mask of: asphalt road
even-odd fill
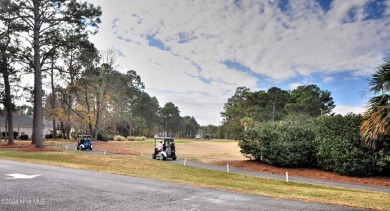
[[[132,177],[61,167],[12,161],[0,160],[0,210],[357,210],[352,208],[296,201],[242,194],[207,188],[201,188],[170,183],[155,180]]]

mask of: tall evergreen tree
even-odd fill
[[[164,105],[164,107],[159,111],[161,112],[162,124],[164,125],[164,129],[167,134],[167,136],[174,136],[176,132],[178,132],[181,125],[181,120],[179,108],[171,102],[169,102]]]
[[[17,34],[23,31],[24,29],[17,18],[15,12],[17,9],[10,0],[4,0],[0,2],[0,68],[0,72],[3,76],[4,90],[3,97],[6,114],[8,139],[8,144],[14,144],[13,127],[13,110],[14,106],[12,101],[11,88],[11,84],[19,79],[17,75],[17,71],[13,68],[12,63],[14,63],[18,54],[20,51],[19,44],[20,46],[20,41],[18,38]]]
[[[59,36],[58,33],[62,33],[68,28],[76,29],[81,31],[86,30],[90,27],[96,26],[100,21],[99,17],[101,13],[100,7],[96,7],[86,2],[82,3],[76,0],[14,0],[15,4],[19,7],[18,14],[19,18],[23,20],[29,31],[27,37],[33,37],[29,39],[30,47],[26,48],[26,51],[32,50],[31,54],[33,58],[26,56],[27,63],[30,65],[34,73],[34,102],[33,131],[32,142],[38,147],[43,147],[43,112],[42,103],[43,99],[42,80],[42,67],[47,64],[47,61],[55,50],[62,45],[55,39]]]
[[[301,114],[308,115],[313,117],[317,117],[323,114],[329,114],[335,106],[333,99],[330,92],[326,90],[322,90],[316,85],[312,84],[310,85],[305,85],[299,86],[291,92],[291,97],[289,102],[287,103],[286,108],[289,114]]]

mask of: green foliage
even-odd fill
[[[171,102],[169,102],[164,105],[164,106],[160,111],[162,123],[164,129],[167,133],[168,136],[175,136],[173,135],[180,131],[182,124],[179,108]]]
[[[373,74],[371,79],[369,80],[369,84],[370,88],[369,91],[376,95],[371,98],[368,103],[368,107],[366,111],[363,116],[363,121],[360,130],[366,144],[374,149],[381,148],[381,145],[390,145],[390,61],[387,61],[386,63],[379,67],[377,71]]]
[[[53,135],[51,134],[45,134],[45,139],[52,139],[53,137]]]
[[[71,134],[71,138],[74,139],[76,139],[78,135],[79,134],[75,131],[74,130]]]
[[[104,130],[100,129],[98,132],[97,136],[97,140],[103,141],[107,141],[109,140],[108,133]]]
[[[196,134],[197,135],[199,128],[200,130],[200,125],[199,125],[194,117],[186,116],[184,117],[182,117],[182,121],[181,121],[183,125],[182,126],[182,131],[180,134],[181,137],[191,138],[195,138]]]
[[[249,129],[240,135],[238,143],[241,149],[241,153],[248,157],[274,165],[290,167],[318,167],[322,169],[335,172],[346,175],[364,176],[371,175],[385,175],[390,173],[390,145],[383,145],[380,149],[374,150],[363,144],[359,129],[361,122],[361,116],[350,114],[343,117],[342,115],[330,116],[322,116],[316,119],[305,116],[293,116],[285,120],[277,122],[264,122],[254,129]]]
[[[240,152],[245,156],[252,159],[258,160],[262,160],[263,154],[261,150],[265,148],[264,144],[268,142],[267,137],[273,136],[272,131],[273,131],[270,126],[270,124],[263,124],[261,128],[259,128],[260,132],[255,129],[249,129],[243,133],[238,137],[238,145],[241,149]],[[266,136],[260,137],[260,134],[268,134],[268,136]],[[263,132],[268,129],[269,133],[265,133]]]
[[[359,115],[349,114],[344,117],[340,115],[332,116],[323,116],[316,121],[317,160],[319,167],[325,170],[334,171],[342,174],[363,176],[375,174],[380,174],[387,171],[390,167],[390,163],[387,159],[389,155],[385,150],[379,151],[375,151],[362,144],[362,138],[360,135],[359,129],[362,117]]]
[[[287,166],[291,167],[300,166],[312,166],[316,164],[315,157],[314,133],[313,120],[309,118],[300,118],[296,119],[288,119],[284,121],[276,122],[267,122],[260,124],[258,130],[253,130],[249,129],[244,136],[240,137],[239,144],[242,153],[257,160],[261,160],[267,163],[280,166]]]
[[[237,135],[243,131],[248,122],[243,123],[242,120],[249,118],[253,120],[253,123],[271,121],[277,121],[285,119],[289,115],[308,115],[312,117],[317,117],[321,115],[330,113],[334,107],[334,102],[330,92],[326,90],[322,90],[316,85],[310,85],[300,86],[296,89],[291,91],[282,90],[276,87],[272,87],[266,91],[263,90],[252,92],[246,87],[238,87],[235,94],[224,104],[224,111],[220,113],[224,120],[224,126],[228,136],[227,138],[237,139]]]
[[[204,134],[204,139],[209,139],[207,140],[211,139],[211,135],[209,134]]]
[[[207,134],[207,136],[212,139],[222,139],[224,137],[223,132],[223,127],[221,126],[208,125],[206,126],[200,126],[200,129],[198,130],[200,134],[203,134],[203,138],[205,138]]]
[[[317,85],[311,84],[313,85],[307,85],[299,86],[291,92],[291,96],[290,100],[286,106],[286,110],[287,110],[289,114],[300,114],[309,115],[313,117],[317,117],[323,114],[329,114],[335,106],[333,99],[330,92],[326,90],[321,90]]]

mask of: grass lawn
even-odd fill
[[[176,145],[176,152],[180,160],[186,158],[190,160],[198,161],[207,163],[211,163],[215,161],[228,160],[244,160],[246,159],[241,153],[236,141],[230,140],[206,141],[198,140],[200,141],[176,139],[175,141]],[[101,142],[95,141],[93,144],[95,150],[106,150],[109,152],[114,152],[119,154],[140,156],[142,155],[150,157],[154,151],[154,139],[148,139],[144,141],[137,141],[131,142],[127,141],[119,142]]]
[[[305,184],[266,179],[236,174],[196,168],[188,166],[173,164],[168,161],[161,161],[144,158],[138,155],[133,156],[98,155],[77,151],[65,151],[59,147],[47,148],[42,151],[36,151],[32,150],[27,152],[21,146],[20,149],[14,148],[0,148],[0,159],[6,159],[24,161],[77,168],[88,169],[101,172],[112,173],[131,176],[155,179],[170,182],[195,186],[222,189],[236,192],[281,198],[324,203],[380,210],[390,210],[390,194],[368,191],[354,190],[316,185]],[[110,144],[112,149],[123,150],[133,150],[138,153],[140,148],[151,155],[154,139],[142,142],[123,142],[112,143],[94,142],[95,148],[103,147],[108,149]],[[190,144],[192,143],[184,141],[181,143],[178,139],[177,144],[178,152],[180,144]],[[235,142],[229,141],[217,143],[230,144]],[[216,153],[216,155],[210,155],[208,159],[213,158],[220,153]],[[56,145],[52,141],[47,144]],[[233,152],[230,156],[234,156]]]

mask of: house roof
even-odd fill
[[[13,114],[13,123],[14,127],[32,127],[33,125],[33,118],[31,115],[21,114]],[[5,118],[1,116],[0,117],[0,126],[5,126]],[[44,117],[43,121],[43,125],[44,127],[49,126],[50,128],[50,124],[48,124],[48,119],[47,121]]]

